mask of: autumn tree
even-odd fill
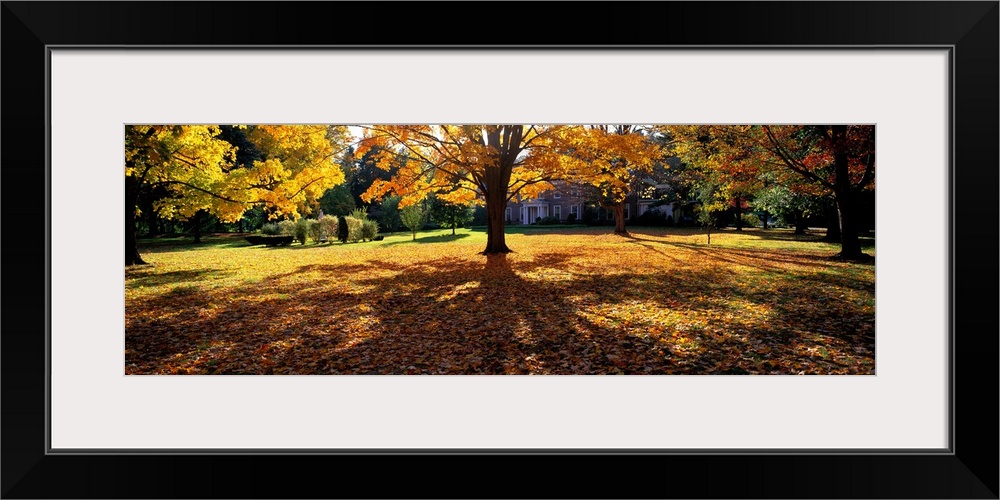
[[[156,211],[165,218],[187,220],[199,213],[210,213],[223,222],[236,222],[252,206],[265,206],[271,219],[283,217],[294,219],[312,206],[323,192],[345,180],[335,157],[342,152],[347,136],[346,127],[275,125],[245,127],[246,138],[251,141],[259,154],[244,163],[237,161],[239,148],[221,137],[221,127],[213,125],[130,125],[125,128],[125,261],[127,265],[145,263],[138,252],[135,235],[135,221],[138,194],[145,186],[165,188],[167,195],[155,201]]]
[[[685,160],[697,166],[697,176],[703,182],[708,182],[705,177],[711,177],[710,182],[716,186],[715,193],[727,196],[725,204],[734,211],[736,231],[741,231],[743,227],[743,214],[750,208],[753,195],[763,188],[761,175],[767,168],[767,161],[762,155],[759,143],[749,132],[751,127],[740,125],[697,125],[693,126],[671,126],[670,131],[678,137],[677,151],[683,154]]]
[[[875,126],[868,125],[768,126],[759,127],[759,142],[776,162],[810,182],[833,194],[840,219],[841,247],[840,257],[849,260],[863,260],[869,258],[862,252],[859,238],[860,212],[860,198],[863,192],[874,188],[875,168]]]
[[[583,127],[520,125],[377,125],[366,127],[357,152],[362,155],[374,150],[374,163],[385,170],[394,166],[399,170],[388,180],[376,179],[362,197],[368,201],[393,193],[401,196],[400,209],[412,205],[429,194],[435,194],[444,201],[459,203],[481,202],[485,204],[487,212],[487,244],[483,254],[506,253],[510,251],[505,242],[504,217],[507,203],[515,197],[534,197],[553,187],[551,181],[569,177],[580,165],[568,152],[570,135]]]
[[[577,134],[573,143],[572,151],[575,156],[588,164],[590,168],[576,172],[578,179],[597,188],[597,197],[601,206],[614,214],[615,224],[614,234],[626,235],[624,211],[627,198],[639,185],[642,175],[650,173],[663,157],[666,144],[663,140],[653,140],[652,136],[658,132],[649,126],[635,125],[592,125],[587,128],[587,133]]]

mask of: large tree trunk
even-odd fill
[[[485,185],[483,191],[486,199],[487,217],[487,247],[482,253],[488,255],[512,252],[505,243],[505,212],[507,204],[507,193],[510,183],[513,167],[518,155],[522,150],[520,146],[523,130],[523,126],[503,126],[492,129],[486,134],[486,144],[497,154],[495,167],[486,168],[484,174]]]
[[[615,227],[614,234],[623,235],[629,235],[625,227],[624,210],[625,202],[621,202],[613,206],[612,210],[614,214],[615,223]]]
[[[851,186],[849,174],[849,160],[847,154],[838,146],[846,141],[847,125],[834,125],[832,129],[835,148],[834,155],[835,178],[834,183],[837,206],[840,216],[841,242],[842,249],[840,255],[843,259],[857,260],[864,257],[858,236],[858,203]]]
[[[486,187],[485,191],[487,215],[487,246],[482,253],[487,255],[512,252],[505,243],[505,214],[507,203],[507,192],[513,165],[513,158],[508,163],[501,159],[498,168],[487,168],[485,173]]]
[[[138,195],[138,188],[137,181],[131,177],[125,177],[125,184],[125,265],[146,264],[141,257],[137,249],[135,214]]]
[[[486,248],[482,253],[487,255],[491,254],[506,253],[511,252],[505,243],[504,218],[507,203],[505,190],[501,193],[487,193],[487,244]]]
[[[848,192],[842,194],[838,193],[837,200],[840,218],[841,238],[841,249],[840,257],[847,259],[857,260],[865,257],[862,252],[858,235],[858,223],[857,204],[852,192]]]

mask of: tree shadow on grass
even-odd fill
[[[418,266],[379,262],[338,266],[304,266],[293,273],[273,276],[257,290],[214,290],[181,295],[162,295],[132,302],[126,309],[126,373],[264,374],[620,374],[874,373],[874,311],[864,311],[863,301],[845,299],[828,287],[805,287],[793,276],[776,278],[769,288],[749,287],[723,266],[650,271],[621,269],[602,275],[574,265],[574,255],[556,252],[522,260],[504,255],[437,259]],[[307,290],[291,279],[300,272],[324,272],[353,282],[350,288],[320,287]],[[391,266],[392,273],[371,276],[362,270]],[[257,300],[264,289],[270,298]]]
[[[450,234],[434,236],[424,236],[422,237],[418,235],[416,239],[407,239],[385,243],[383,245],[387,247],[403,244],[420,243],[420,244],[431,243],[440,243],[457,241],[470,236],[470,233],[457,233],[454,235]]]
[[[138,240],[137,245],[140,255],[160,253],[168,253],[194,251],[201,251],[215,249],[228,249],[254,246],[245,240],[244,233],[216,236],[206,236],[201,243],[194,243],[192,237],[163,239],[150,238]]]
[[[777,228],[764,229],[763,228],[747,228],[742,231],[736,231],[732,228],[721,231],[722,234],[744,235],[763,240],[787,242],[796,242],[819,243],[839,245],[839,241],[829,241],[825,240],[826,231],[807,230],[806,234],[800,235],[794,234],[794,231],[785,229]],[[862,249],[873,249],[875,246],[875,235],[874,231],[862,231],[859,235],[859,239]]]
[[[155,266],[136,266],[136,269],[129,269],[126,274],[126,287],[150,287],[176,283],[193,283],[210,279],[214,279],[231,274],[231,271],[216,269],[183,270],[157,273]]]

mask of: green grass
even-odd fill
[[[348,251],[364,247],[383,247],[413,244],[460,244],[485,247],[487,239],[485,227],[479,226],[470,228],[457,228],[454,233],[450,228],[417,231],[415,241],[411,232],[382,233],[383,241],[345,243],[337,242],[318,244],[309,241],[304,245],[295,242],[287,246],[270,247],[249,245],[241,234],[208,234],[202,236],[202,243],[194,244],[191,237],[166,237],[151,239],[139,239],[140,254],[150,253],[252,247],[276,251],[305,251],[321,249],[328,251]],[[832,255],[840,251],[839,243],[822,242],[823,231],[810,231],[803,235],[796,235],[789,229],[776,229],[744,228],[741,232],[731,228],[711,231],[711,247],[753,250],[799,250],[828,252]],[[535,238],[553,235],[610,234],[614,229],[609,226],[556,225],[514,225],[504,227],[507,236],[520,235]],[[677,237],[676,245],[704,246],[708,244],[705,229],[689,227],[649,227],[627,226],[636,242],[642,244],[644,235]],[[863,251],[871,255],[875,255],[875,238],[870,236],[862,236],[861,241]],[[156,277],[158,283],[168,278]]]

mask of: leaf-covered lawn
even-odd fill
[[[412,243],[408,234],[391,235],[381,242],[253,248],[237,237],[215,239],[199,246],[158,242],[139,247],[149,265],[126,267],[125,373],[138,374],[875,374],[874,266],[827,260],[839,247],[778,230],[714,233],[710,247],[701,232],[677,229],[630,228],[632,238],[611,235],[608,228],[510,229],[506,242],[516,253],[488,257],[477,254],[485,246],[485,233],[471,230],[424,232]]]

